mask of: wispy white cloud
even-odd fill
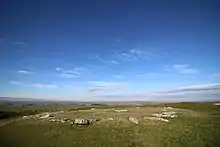
[[[141,93],[122,94],[120,95],[108,95],[102,94],[104,95],[98,95],[102,98],[105,98],[109,100],[132,101],[140,100],[145,101],[154,101],[167,102],[171,101],[175,102],[182,101],[214,101],[218,100],[219,102],[220,90],[220,84],[205,84],[203,85],[194,85],[183,87],[165,90],[157,91],[153,92]]]
[[[56,68],[57,71],[60,71],[62,69],[60,68]]]
[[[185,68],[187,69],[183,69],[179,71],[179,73],[184,74],[194,74],[199,73],[199,70],[195,68]]]
[[[140,59],[142,58],[143,59],[149,59],[150,54],[147,52],[142,50],[136,49],[132,49],[131,48],[130,53],[134,55]]]
[[[77,78],[81,75],[79,74],[66,73],[61,73],[60,76],[64,78]]]
[[[89,88],[88,91],[89,94],[100,94],[104,92],[105,90],[105,89],[97,87],[91,87],[93,88]]]
[[[102,63],[109,65],[119,65],[119,62],[118,62],[114,60],[107,60],[103,58],[98,55],[91,55],[87,58],[92,59],[94,59]]]
[[[187,64],[176,64],[172,66],[173,68],[178,69],[183,69],[188,68],[189,65]]]
[[[24,70],[18,70],[17,73],[26,74],[30,74],[28,75],[32,74],[35,74],[35,72]]]
[[[17,42],[13,42],[13,44],[20,45],[22,45],[26,43],[21,41],[15,41]]]
[[[58,88],[58,85],[50,84],[35,83],[33,83],[29,84],[24,82],[18,81],[9,81],[10,84],[16,85],[29,87],[42,88]]]
[[[142,50],[134,48],[135,49],[128,50],[127,52],[117,53],[118,58],[123,59],[121,60],[133,61],[143,59],[150,59],[152,56],[152,54],[144,50]]]
[[[54,84],[50,84],[38,83],[28,83],[20,81],[9,81],[9,83],[15,85],[28,87],[43,88],[58,88],[59,86]]]
[[[124,53],[119,53],[117,54],[118,58],[123,59],[121,60],[132,61],[137,60],[139,59],[135,56],[129,53],[123,52]]]
[[[76,68],[67,70],[60,68],[56,68],[56,71],[59,72],[59,75],[64,78],[76,78],[80,76],[81,75],[81,71],[80,73],[79,68]]]
[[[23,83],[24,82],[16,81],[9,81],[10,84],[18,85],[22,85]]]
[[[111,62],[113,64],[119,65],[119,62],[113,60],[109,62]]]
[[[37,88],[58,88],[58,86],[53,84],[46,84],[38,83],[34,83],[36,84],[31,84],[29,85]]]
[[[161,91],[157,93],[169,93],[184,92],[190,92],[195,91],[193,92],[203,91],[216,90],[220,90],[220,84],[206,84],[202,85],[194,85],[183,87],[178,88],[169,90]]]
[[[94,86],[99,86],[114,87],[122,87],[126,85],[127,85],[127,83],[121,82],[113,82],[99,81],[88,81],[88,83]]]
[[[138,74],[135,76],[140,77],[146,77],[156,75],[156,73],[144,73],[142,74]]]
[[[99,61],[100,62],[107,64],[109,64],[109,62],[108,62],[102,58],[98,55],[91,55],[90,54],[89,59],[94,59]]]
[[[88,90],[89,93],[94,92],[105,92],[111,90],[116,90],[122,88],[123,88],[129,85],[128,83],[122,82],[114,82],[98,81],[90,81],[86,82],[90,85],[90,88]]]
[[[220,78],[220,73],[214,73],[209,76],[216,78]]]
[[[188,64],[176,64],[171,67],[179,73],[182,74],[195,74],[201,72],[199,70],[195,68],[191,68]]]
[[[74,70],[77,71],[81,72],[86,71],[87,71],[89,70],[85,67],[75,67]]]

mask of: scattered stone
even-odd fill
[[[56,119],[51,119],[48,121],[55,122],[56,122]]]
[[[90,124],[96,122],[100,120],[98,119],[88,119],[88,120]]]
[[[50,117],[50,114],[46,114],[44,115],[38,118],[43,119]]]
[[[65,123],[65,120],[61,119],[60,120],[61,123]]]
[[[89,125],[90,124],[89,120],[85,119],[75,119],[74,124],[79,125]]]
[[[157,114],[152,114],[152,116],[159,118],[170,118],[168,117],[172,118],[177,117],[176,113],[177,115],[177,112],[170,111],[172,112],[163,111],[163,112],[159,114],[155,113]]]
[[[152,114],[152,116],[157,117],[162,117],[162,114],[159,114],[155,113],[157,114]]]
[[[165,110],[170,109],[174,109],[171,107],[165,107],[163,109]]]
[[[176,112],[162,112],[162,116],[160,117],[171,117],[172,118],[177,117]]]
[[[116,112],[120,112],[118,113],[123,112],[128,112],[128,110],[124,109],[120,110],[113,110]]]
[[[129,121],[133,123],[138,124],[139,122],[137,118],[133,117],[129,117]]]
[[[71,119],[65,118],[62,119],[65,121],[69,121]]]
[[[115,120],[112,118],[107,119],[110,121],[111,121]]]
[[[157,114],[159,113],[152,114],[153,117],[145,117],[146,119],[157,120],[164,121],[165,122],[169,122],[169,120],[163,118],[173,118],[177,117],[177,113],[181,113],[180,112],[168,111],[166,110],[170,109],[174,109],[171,107],[164,107],[161,113]]]
[[[161,118],[151,117],[144,117],[144,119],[155,120],[157,120],[165,122],[169,122],[169,120]]]
[[[56,117],[50,113],[48,112],[44,112],[46,113],[42,113],[28,116],[23,116],[22,119],[32,118],[36,119],[47,120],[51,122],[67,123],[79,125],[88,125],[95,122],[99,121],[101,119],[76,119],[73,121],[68,118],[60,118]]]
[[[88,125],[95,122],[99,121],[99,119],[75,119],[74,124],[79,125]]]
[[[24,116],[21,118],[25,119],[29,117],[28,116]]]

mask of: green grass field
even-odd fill
[[[175,104],[145,105],[138,108],[131,106],[123,106],[123,109],[127,109],[129,112],[117,113],[112,110],[121,106],[96,106],[95,110],[90,110],[91,107],[84,107],[68,106],[68,112],[59,113],[55,114],[59,117],[63,117],[71,119],[80,118],[98,118],[102,120],[88,126],[77,126],[64,123],[56,123],[45,120],[31,119],[19,119],[10,123],[0,126],[0,146],[3,147],[220,147],[220,110],[219,106],[214,106],[213,103],[177,103]],[[160,112],[163,106],[171,106],[176,109],[173,111],[183,112],[176,118],[169,118],[170,122],[169,123],[157,121],[147,120],[143,119],[143,117],[148,116],[156,112]],[[129,115],[135,117],[139,120],[139,124],[131,123],[128,119]],[[113,118],[113,121],[109,121],[108,118]],[[17,110],[14,108],[13,112]]]

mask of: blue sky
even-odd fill
[[[4,0],[0,2],[0,64],[0,96],[32,98],[41,98],[53,100],[77,100],[79,101],[108,100],[206,100],[219,99],[220,93],[220,12],[219,7],[220,3],[216,0],[202,1],[159,1],[155,2],[151,1],[91,1],[87,0],[81,1],[40,1],[28,1]]]

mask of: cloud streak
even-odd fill
[[[103,98],[113,101],[111,100],[118,101],[116,100],[125,101],[134,101],[138,100],[143,101],[151,101],[166,102],[173,101],[171,102],[188,101],[213,101],[220,100],[220,84],[206,84],[202,85],[194,85],[183,87],[166,90],[158,91],[155,92],[139,93],[124,94],[118,95],[107,95],[103,94],[98,96],[103,99]]]
[[[130,52],[132,54],[136,56],[136,57],[141,59],[141,58],[145,59],[149,59],[149,55],[150,55],[148,52],[136,49],[131,49]]]
[[[116,88],[123,87],[127,85],[127,83],[121,82],[113,82],[99,81],[88,81],[88,85],[89,84],[93,86],[104,87],[111,87]]]
[[[24,70],[18,70],[17,73],[30,75],[33,74],[35,74],[35,72]]]
[[[208,91],[212,90],[212,91],[216,90],[220,90],[220,84],[207,84],[203,85],[194,85],[185,87],[181,87],[176,89],[169,90],[158,92],[159,93],[170,93],[185,92],[193,92],[204,91]]]
[[[87,58],[92,59],[94,59],[98,61],[107,65],[119,65],[119,62],[118,62],[114,60],[106,60],[102,58],[98,55],[91,55]]]
[[[211,74],[210,76],[216,78],[220,78],[220,73],[213,73],[215,74]]]
[[[109,62],[111,62],[113,64],[119,65],[119,62],[113,60]]]
[[[148,52],[147,52],[144,50],[142,50],[134,48],[135,49],[132,49],[126,52],[119,53],[117,54],[118,58],[122,59],[123,60],[130,61],[134,61],[144,59],[150,59],[152,56],[152,54]]]
[[[104,92],[106,90],[104,88],[94,87],[90,88],[88,90],[89,95],[90,94],[100,94]]]
[[[9,85],[10,84],[16,85],[29,87],[42,88],[58,88],[59,86],[58,85],[50,84],[37,83],[33,83],[29,84],[24,82],[18,81],[9,81]]]
[[[20,45],[26,44],[24,43],[26,42],[16,41],[18,42],[14,42],[13,44]]]
[[[19,81],[9,81],[10,84],[17,85],[22,85],[23,83]]]
[[[133,54],[127,53],[123,52],[125,53],[121,53],[117,54],[118,58],[119,58],[126,61],[134,61],[139,59],[137,57],[132,55]]]
[[[142,74],[137,74],[136,77],[144,77],[153,76],[157,74],[155,73],[144,73]]]
[[[134,48],[134,49],[129,50],[125,52],[119,53],[116,54],[118,58],[126,61],[132,61],[143,60],[150,59],[152,56],[152,54],[144,50],[142,50]]]
[[[179,69],[184,69],[188,67],[188,64],[176,64],[172,66],[174,67],[172,68]]]
[[[186,69],[182,69],[180,72],[179,70],[179,73],[184,74],[194,74],[199,73],[199,70],[194,68],[190,68]]]
[[[46,84],[38,83],[34,83],[36,84],[31,84],[29,85],[37,88],[58,88],[58,86],[53,84]]]
[[[115,90],[123,88],[129,85],[127,84],[129,83],[119,82],[114,82],[98,81],[89,81],[87,82],[90,86],[90,88],[88,90],[89,93],[105,92],[111,90]]]
[[[171,67],[176,71],[181,74],[194,74],[199,73],[199,70],[195,68],[191,68],[188,64],[176,64]]]
[[[118,79],[123,79],[124,77],[120,75],[115,75],[111,77]]]
[[[78,70],[81,70],[77,68],[66,70],[65,70],[61,68],[56,68],[56,71],[60,74],[58,75],[64,78],[76,78],[80,76],[81,74],[82,73]]]

